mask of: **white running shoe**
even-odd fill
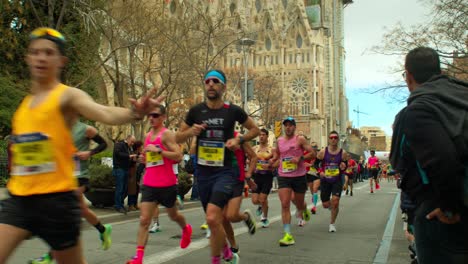
[[[210,238],[211,234],[211,232],[209,228],[207,228],[206,231],[206,236],[205,236],[208,240]]]
[[[330,224],[329,227],[329,232],[336,232],[336,228],[334,224]]]
[[[154,222],[150,229],[149,230],[150,233],[154,233],[159,232],[161,231],[160,226],[158,222]]]
[[[306,223],[305,220],[301,219],[298,219],[298,226],[303,227],[305,224]]]

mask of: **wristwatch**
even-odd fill
[[[240,135],[239,140],[239,145],[242,145],[245,141],[242,135],[241,137]]]

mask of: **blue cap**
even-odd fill
[[[291,122],[292,124],[292,125],[296,126],[296,122],[294,118],[292,117],[288,117],[284,119],[282,123],[283,123],[283,125],[287,122]]]

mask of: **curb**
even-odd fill
[[[140,215],[140,211],[139,210],[127,212],[127,214],[118,213],[112,208],[96,208],[92,206],[89,206],[89,209],[94,212],[99,220],[103,224],[114,224],[122,221],[126,221],[138,219]],[[201,207],[201,202],[197,201],[188,201],[184,203],[184,209],[179,211],[183,213],[185,209],[189,209],[194,208]],[[82,217],[82,229],[95,228],[90,224]],[[160,206],[161,214],[165,213],[163,206]]]

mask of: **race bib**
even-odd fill
[[[297,164],[291,162],[292,158],[293,157],[287,157],[282,159],[282,171],[283,173],[292,172],[296,170],[297,168]]]
[[[347,168],[345,172],[348,174],[349,174],[353,173],[353,169],[351,168]]]
[[[256,163],[256,167],[257,171],[267,171],[267,169],[265,169],[264,170],[263,165],[267,165],[269,164],[268,160],[258,160],[257,165]]]
[[[146,152],[146,166],[147,168],[151,167],[160,166],[164,164],[164,161],[162,156],[161,153],[153,152],[148,152],[150,151]]]
[[[224,167],[224,155],[225,151],[224,142],[206,141],[200,139],[198,149],[198,164],[206,166],[220,167]]]
[[[74,155],[73,158],[74,166],[74,170],[73,172],[74,176],[80,176],[81,174],[81,164],[80,160],[78,156]]]
[[[32,133],[15,136],[14,138],[12,148],[13,153],[12,162],[12,175],[32,175],[53,172],[56,170],[56,165],[53,153],[52,144],[49,137],[41,133]]]
[[[327,178],[339,176],[339,170],[338,166],[327,166],[325,169],[325,177],[327,177]]]
[[[312,166],[309,168],[308,174],[315,175],[319,174],[318,173],[316,168]]]

